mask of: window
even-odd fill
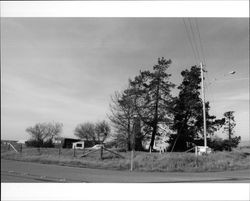
[[[82,144],[76,144],[76,147],[82,147]]]

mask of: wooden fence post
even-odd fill
[[[103,147],[101,145],[100,152],[100,159],[103,160]]]
[[[60,157],[61,153],[61,147],[59,147],[59,153],[58,151]]]
[[[133,171],[134,161],[134,150],[132,148],[131,153],[131,158],[130,171]]]
[[[76,150],[74,146],[73,153],[73,157],[76,157]]]

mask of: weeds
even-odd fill
[[[206,156],[196,156],[192,153],[166,153],[162,154],[156,153],[136,152],[134,160],[134,170],[139,171],[150,171],[173,172],[194,172],[217,171],[244,169],[250,168],[250,156],[249,152],[238,150],[239,151],[227,152],[218,152],[210,154]],[[83,154],[83,151],[76,150],[76,157],[73,157],[73,149],[62,149],[60,155],[59,154],[58,149],[52,148],[42,148],[39,153],[36,148],[24,148],[21,154],[13,151],[2,151],[1,156],[2,158],[16,160],[32,162],[70,166],[94,168],[112,169],[121,170],[130,170],[130,152],[122,153],[125,159],[119,158],[106,151],[103,156],[103,160],[100,160],[100,154],[97,152],[89,155],[83,158],[79,157]]]

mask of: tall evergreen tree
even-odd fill
[[[232,136],[234,133],[234,128],[236,124],[235,122],[234,115],[234,111],[229,111],[224,113],[225,120],[224,133],[225,131],[228,135],[228,138],[230,142],[232,138]]]
[[[171,74],[168,74],[167,71],[171,63],[171,60],[167,60],[164,58],[159,58],[157,64],[153,66],[153,71],[140,71],[140,74],[133,79],[135,80],[130,80],[130,84],[131,88],[130,90],[133,95],[134,106],[136,113],[140,119],[146,126],[150,128],[151,134],[150,148],[153,149],[155,138],[158,132],[158,127],[160,123],[165,123],[171,120],[169,111],[171,107],[170,106],[172,101],[171,90],[175,85],[169,81]]]
[[[200,97],[200,93],[201,85],[200,87],[201,79],[201,75],[200,68],[196,66],[192,66],[190,70],[185,70],[181,72],[183,79],[182,84],[178,87],[179,91],[180,89],[178,97],[175,98],[173,102],[173,107],[174,121],[172,127],[176,134],[171,135],[168,141],[170,144],[169,150],[173,151],[184,151],[186,150],[200,139],[203,139],[203,120],[202,105],[202,101]],[[209,116],[209,108],[210,110],[209,102],[206,102],[205,105],[207,129],[207,133],[211,135],[224,123],[224,119],[218,119],[214,116]]]

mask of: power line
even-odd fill
[[[200,30],[199,27],[197,18],[195,18],[194,21],[196,28],[196,30],[198,34],[198,40],[199,46],[201,53],[201,58],[203,61],[205,65],[206,68],[207,63],[206,65],[206,59],[205,55],[202,41],[201,36]],[[209,87],[209,83],[211,83],[209,76],[209,73],[207,73],[207,84],[205,79],[205,83],[206,93],[209,95],[211,95],[211,98],[214,99],[213,94],[214,93],[210,93],[209,89],[208,85]],[[207,70],[205,68],[203,69]],[[206,72],[208,71],[204,71]]]
[[[191,46],[194,57],[195,62],[198,64],[198,61],[196,53],[193,45],[191,37],[188,30],[187,25],[184,18],[183,17],[183,21],[185,26],[185,30],[188,37],[188,40]]]
[[[203,61],[204,64],[203,67],[206,67],[206,60],[204,52],[203,44],[202,43],[201,34],[199,28],[198,22],[196,18],[195,18],[193,22],[190,18],[189,21],[189,23],[192,36],[194,42],[195,48],[196,51],[200,61]],[[208,84],[207,84],[205,79],[204,85],[205,83],[206,92],[209,96],[210,93],[211,95],[213,94],[209,92],[209,90],[208,86],[210,82],[209,76],[207,73],[207,80]],[[204,69],[205,71],[203,72],[207,72],[205,68]],[[212,98],[213,100],[213,97]]]
[[[191,32],[192,37],[194,42],[194,46],[197,53],[198,59],[199,60],[200,60],[200,56],[198,46],[196,42],[196,38],[195,33],[193,28],[191,19],[187,19],[189,20],[189,24]]]
[[[198,33],[200,45],[201,52],[202,58],[206,66],[206,61],[204,51],[203,44],[202,43],[200,31],[199,30],[198,21],[195,17],[195,22],[197,31]]]

